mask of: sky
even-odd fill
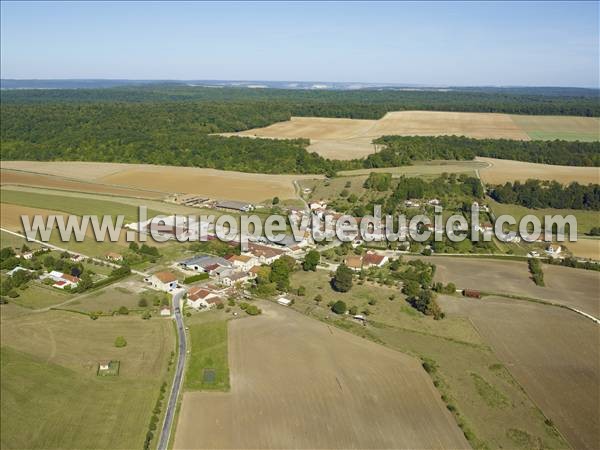
[[[563,86],[599,87],[599,2],[467,2],[463,3],[383,2],[206,2],[12,2],[3,0],[1,4],[1,77],[23,79],[103,78],[108,79],[263,80],[395,83],[432,85]]]

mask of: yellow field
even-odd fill
[[[597,260],[600,260],[600,239],[585,239],[579,238],[577,242],[569,242],[564,245],[568,250],[572,252],[574,256],[585,258],[589,258]]]
[[[96,192],[103,192],[102,189],[126,189],[131,197],[131,192],[146,192],[141,189],[163,193],[179,193],[194,194],[210,198],[257,202],[277,196],[282,199],[295,198],[293,180],[304,178],[315,178],[315,176],[254,174],[201,168],[109,163],[70,162],[3,161],[2,168],[24,171],[36,174],[59,176],[68,174],[71,184],[75,179],[91,183],[100,183]],[[75,190],[71,187],[63,185],[64,189]],[[29,180],[29,185],[38,185]]]
[[[522,116],[492,113],[439,112],[435,111],[400,111],[388,113],[380,120],[362,120],[308,117],[292,117],[290,121],[277,123],[267,127],[253,129],[227,135],[281,139],[302,138],[310,139],[309,151],[314,151],[327,158],[344,160],[363,157],[374,152],[373,140],[383,135],[420,136],[459,135],[475,138],[501,138],[521,140],[539,139],[598,140],[598,131],[600,127],[600,119],[584,117]]]
[[[476,160],[487,163],[488,167],[479,170],[480,176],[485,183],[492,184],[500,184],[509,181],[524,181],[528,179],[553,180],[563,183],[568,183],[576,181],[581,184],[596,183],[600,183],[600,168],[596,167],[580,167],[551,165],[490,158],[477,157]]]

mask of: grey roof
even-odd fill
[[[234,201],[219,201],[216,206],[220,208],[230,209],[241,210],[245,210],[251,208],[252,206],[250,203]]]
[[[196,265],[202,267],[206,267],[213,264],[218,264],[222,266],[227,266],[227,267],[231,266],[231,263],[225,259],[217,256],[207,255],[199,255],[180,262],[179,265],[192,266]]]

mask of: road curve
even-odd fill
[[[158,444],[157,450],[165,450],[167,449],[175,415],[177,402],[181,388],[185,365],[187,346],[184,325],[180,310],[179,305],[173,305],[178,337],[178,357],[177,364],[172,387],[170,394]]]

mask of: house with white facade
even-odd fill
[[[154,288],[166,292],[170,292],[177,288],[178,282],[177,277],[174,273],[165,271],[163,272],[158,272],[154,274],[148,279],[148,283]]]

